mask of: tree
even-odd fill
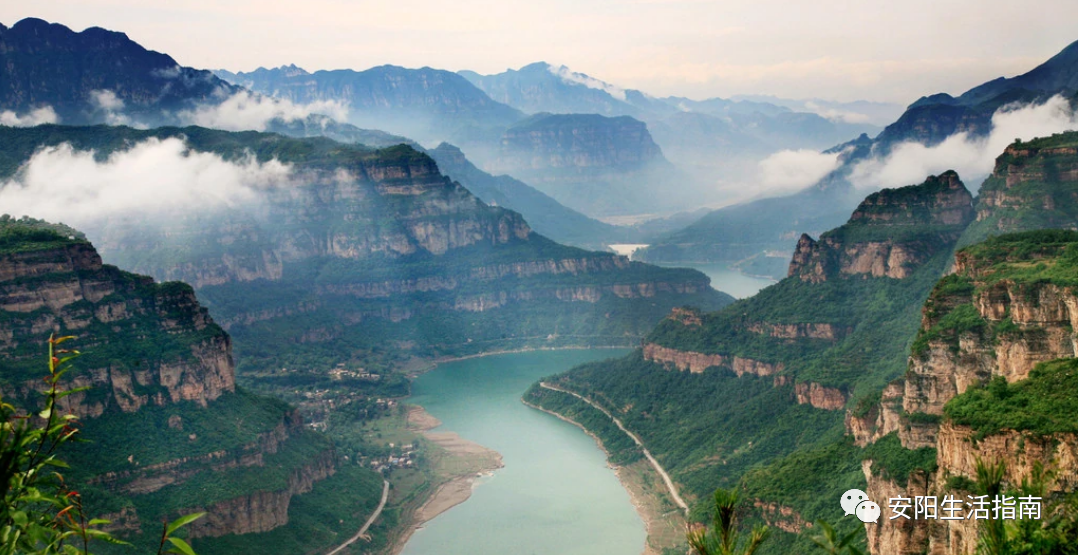
[[[1040,462],[1034,463],[1030,473],[1024,477],[1017,488],[1005,489],[1006,463],[1001,460],[991,464],[977,459],[976,468],[977,479],[975,483],[979,494],[986,495],[990,498],[1004,494],[1011,496],[1030,496],[1049,501],[1040,519],[1007,520],[992,518],[981,520],[978,532],[977,555],[1078,555],[1078,543],[1074,542],[1078,534],[1078,494],[1072,493],[1060,499],[1050,499],[1051,487],[1055,479],[1055,471],[1046,469]]]
[[[838,534],[832,525],[828,521],[822,520],[815,522],[820,533],[810,536],[810,539],[824,552],[830,555],[863,555],[863,552],[854,544],[857,539],[864,531],[864,526],[859,526],[848,534],[839,538]]]
[[[689,545],[694,555],[753,555],[769,535],[770,531],[767,526],[757,526],[753,528],[746,542],[741,542],[741,534],[737,527],[737,511],[740,497],[737,492],[720,488],[715,491],[713,497],[714,506],[711,528],[698,528],[690,530],[687,535]]]
[[[125,543],[112,536],[102,528],[109,524],[109,520],[87,517],[80,495],[65,483],[61,470],[69,467],[58,457],[64,445],[78,439],[78,420],[74,414],[60,414],[60,401],[65,397],[88,388],[62,390],[61,380],[71,369],[70,362],[79,355],[78,351],[57,348],[74,337],[49,337],[48,344],[48,374],[45,378],[44,407],[37,413],[26,413],[0,399],[0,555],[28,554],[33,555],[90,555],[90,542]],[[195,555],[185,540],[172,536],[178,529],[200,518],[204,513],[184,515],[171,523],[163,524],[158,554]]]

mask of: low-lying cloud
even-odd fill
[[[806,149],[800,150],[785,150],[772,154],[765,159],[759,162],[762,190],[755,192],[770,194],[789,192],[804,188],[817,182],[839,166],[839,153],[827,153]]]
[[[12,110],[7,110],[0,112],[0,125],[15,127],[30,127],[43,124],[53,124],[59,122],[59,118],[54,109],[50,106],[45,106],[33,110],[20,116]]]
[[[1042,104],[1002,107],[992,116],[992,129],[986,137],[972,137],[966,132],[956,133],[937,145],[929,147],[913,141],[899,144],[885,157],[876,157],[858,163],[853,167],[850,179],[858,187],[869,189],[903,186],[922,182],[926,176],[938,174],[949,169],[955,169],[970,188],[975,189],[979,184],[970,181],[986,176],[992,171],[995,159],[1016,139],[1028,140],[1078,128],[1078,118],[1067,100],[1060,96],[1055,96]]]
[[[346,105],[334,100],[313,102],[309,104],[297,104],[285,99],[279,99],[251,93],[247,91],[239,91],[218,104],[207,104],[179,114],[180,119],[189,124],[231,131],[251,130],[264,131],[272,120],[280,120],[287,122],[304,119],[313,114],[318,114],[328,116],[338,121],[347,121],[348,109]]]
[[[18,216],[25,215],[80,227],[102,223],[113,217],[164,217],[180,215],[187,210],[204,210],[241,205],[245,206],[257,201],[262,191],[282,186],[291,180],[291,167],[274,160],[260,164],[253,156],[239,161],[227,161],[215,154],[193,151],[180,138],[148,139],[126,150],[111,154],[103,161],[96,160],[94,151],[78,151],[66,144],[41,149],[24,164],[12,179],[0,184],[0,212]]]
[[[126,103],[111,90],[93,90],[90,94],[90,100],[95,109],[103,114],[106,123],[110,125],[127,125],[131,123],[130,119],[123,111]]]
[[[621,88],[583,74],[574,72],[564,65],[555,67],[548,64],[548,71],[567,82],[578,84],[593,89],[604,91],[619,100],[625,101],[627,97],[625,90]]]

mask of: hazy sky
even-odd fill
[[[1039,0],[1035,6],[1012,0],[512,0],[456,0],[448,3],[419,0],[308,0],[287,2],[262,0],[179,0],[165,3],[140,0],[8,0],[0,4],[0,21],[6,25],[32,15],[80,30],[93,25],[124,32],[145,47],[171,54],[181,65],[239,70],[293,63],[309,69],[365,68],[388,63],[410,67],[426,66],[493,73],[543,59],[619,85],[659,95],[673,94],[698,98],[744,94],[772,94],[791,98],[864,99],[907,103],[924,94],[942,91],[957,94],[988,79],[1025,72],[1078,38],[1078,0]]]

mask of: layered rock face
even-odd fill
[[[518,213],[485,204],[441,174],[431,158],[405,145],[378,150],[319,139],[291,139],[271,134],[238,134],[195,128],[142,131],[118,127],[80,129],[56,127],[43,138],[20,129],[0,130],[23,149],[12,155],[32,155],[35,147],[67,143],[77,150],[136,143],[150,139],[181,138],[192,150],[240,160],[258,151],[261,162],[276,160],[287,167],[287,181],[261,190],[250,202],[167,215],[125,215],[90,225],[86,231],[98,243],[106,260],[164,280],[183,280],[193,285],[219,322],[238,338],[251,326],[274,329],[276,342],[329,344],[352,332],[355,346],[379,333],[418,350],[435,345],[445,349],[548,337],[571,328],[569,336],[625,345],[640,337],[672,307],[689,304],[715,309],[731,300],[708,287],[708,277],[696,271],[653,267],[607,252],[592,252],[560,245],[534,232]],[[475,319],[474,314],[505,314],[503,324],[490,325],[494,318]]]
[[[103,265],[95,249],[84,240],[60,238],[42,242],[25,241],[17,251],[0,252],[0,309],[6,317],[0,322],[0,351],[4,359],[4,393],[29,400],[40,385],[39,366],[49,333],[71,334],[93,338],[80,344],[89,353],[79,361],[83,370],[75,379],[74,387],[91,386],[93,390],[66,397],[68,408],[80,416],[95,417],[113,409],[132,413],[149,404],[162,405],[190,401],[203,406],[236,388],[229,336],[210,319],[189,286],[173,283],[158,286],[150,278],[128,274],[110,266]],[[143,355],[151,347],[158,347],[167,354]]]
[[[902,279],[910,276],[917,267],[955,241],[974,217],[971,195],[953,170],[930,178],[918,188],[885,189],[869,196],[859,205],[845,226],[824,234],[816,242],[805,234],[800,238],[787,274],[809,282],[821,282],[838,275]]]
[[[976,223],[972,224],[963,239],[963,244],[972,244],[999,233],[1050,228],[1075,229],[1078,218],[1078,197],[1074,192],[1078,177],[1078,133],[1068,132],[1045,138],[1011,144],[997,159],[992,173],[982,186],[978,198]]]
[[[81,234],[66,227],[29,219],[17,220],[0,218],[0,391],[5,401],[26,407],[38,402],[49,334],[76,336],[67,346],[83,351],[66,386],[89,388],[64,398],[62,408],[85,419],[79,433],[90,442],[73,445],[64,458],[75,469],[65,476],[81,490],[125,507],[110,517],[112,530],[125,535],[147,526],[155,530],[159,519],[207,509],[214,515],[190,528],[192,537],[268,531],[287,522],[289,500],[335,472],[336,458],[330,442],[305,430],[301,417],[282,403],[236,390],[230,338],[209,316],[189,286],[179,283],[156,284],[152,278],[128,273],[102,263],[100,256]],[[218,480],[244,485],[206,487]]]
[[[1061,268],[1078,244],[1077,234],[1053,231],[1003,236],[958,252],[952,274],[941,280],[924,306],[921,328],[914,344],[906,376],[885,388],[879,405],[861,416],[847,415],[847,429],[861,446],[895,433],[905,449],[935,448],[937,469],[931,472],[917,471],[910,475],[911,483],[920,480],[922,494],[944,496],[952,493],[947,482],[954,477],[977,479],[976,462],[1006,461],[1006,481],[1013,485],[1030,476],[1036,462],[1056,470],[1052,491],[1073,491],[1078,485],[1078,463],[1075,434],[1043,434],[1005,428],[988,434],[953,422],[947,411],[948,403],[972,388],[983,387],[996,376],[1014,384],[1025,381],[1037,365],[1058,359],[1071,360],[1078,354],[1078,339],[1074,331],[1078,316],[1078,294],[1068,280],[1074,275]],[[868,527],[871,552],[881,554],[913,552],[953,555],[974,553],[977,527],[963,521],[927,521],[911,527]],[[891,479],[866,470],[869,492],[896,489]]]

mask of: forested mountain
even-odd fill
[[[550,380],[610,407],[638,435],[686,493],[705,503],[712,487],[738,485],[755,499],[756,517],[792,534],[802,532],[810,521],[833,514],[830,493],[860,486],[875,500],[901,494],[946,494],[959,477],[969,483],[977,478],[971,459],[1005,456],[1010,485],[1017,485],[1034,461],[1068,460],[1069,454],[1039,447],[1026,458],[1005,455],[1020,435],[1037,445],[1066,445],[1073,430],[1039,424],[1018,402],[1002,402],[1004,395],[977,389],[999,375],[1024,399],[1065,383],[1073,360],[1070,267],[1075,238],[1060,230],[985,238],[1022,229],[1078,228],[1078,209],[1073,202],[1076,132],[1013,144],[1001,155],[975,203],[952,171],[919,185],[874,193],[860,204],[847,224],[813,239],[803,235],[797,244],[786,280],[713,314],[677,309],[646,338],[642,349],[625,359],[579,367]],[[943,549],[963,553],[977,533],[966,524],[947,527],[906,526],[870,528],[868,544],[874,554]],[[550,409],[587,419],[589,411],[565,395],[534,387],[528,397]],[[783,534],[767,551],[778,553],[808,545],[806,538]],[[1050,395],[1037,410],[1068,411],[1065,398]],[[943,277],[957,245],[971,245],[958,253],[954,275]],[[963,437],[993,436],[973,453]],[[614,454],[623,459],[636,456],[630,444]],[[1055,491],[1071,491],[1071,481],[1060,479]],[[1036,367],[1037,363],[1062,357],[1071,360]],[[591,425],[602,431],[602,418],[592,417]]]
[[[786,477],[752,480],[754,468],[819,449],[829,449],[833,457],[814,463],[815,492],[843,491],[861,482],[856,450],[843,439],[843,414],[849,400],[873,392],[902,372],[905,349],[917,326],[921,304],[946,267],[956,242],[974,215],[971,196],[952,171],[915,186],[883,191],[866,198],[845,225],[821,235],[818,241],[802,235],[785,280],[716,313],[677,309],[653,330],[636,353],[622,360],[579,367],[551,381],[617,409],[620,417],[642,440],[701,511],[707,506],[710,490],[747,480],[754,496],[793,508],[792,516],[770,515],[792,531],[800,531],[805,523],[830,515],[831,498],[815,499],[796,490],[786,492]],[[564,401],[556,393],[532,389],[532,400],[554,408]],[[793,536],[777,541],[773,553],[790,552]]]
[[[279,400],[254,395],[236,386],[231,339],[200,304],[190,286],[176,282],[163,283],[104,264],[92,245],[76,230],[31,219],[0,217],[0,344],[0,390],[5,401],[31,407],[41,401],[42,376],[47,373],[45,346],[50,334],[77,336],[68,345],[85,353],[77,359],[70,386],[89,388],[64,399],[63,408],[82,418],[79,435],[86,440],[63,457],[75,470],[65,473],[68,486],[79,491],[89,512],[112,520],[111,530],[143,549],[156,549],[162,520],[201,510],[211,514],[189,527],[189,536],[204,554],[217,552],[217,537],[273,531],[280,548],[325,546],[355,529],[373,510],[382,481],[377,473],[339,461],[330,440],[305,428],[297,412]],[[326,491],[346,492],[347,503],[334,508],[334,518],[315,527],[297,525],[297,512],[326,502]]]
[[[176,212],[166,216],[136,213],[91,220],[83,226],[108,261],[163,279],[187,281],[208,303],[215,318],[239,340],[241,365],[278,365],[301,353],[315,367],[321,357],[339,358],[343,344],[356,356],[376,350],[387,356],[457,354],[529,345],[632,344],[672,307],[694,303],[714,307],[730,302],[728,297],[709,288],[707,276],[692,270],[666,269],[629,261],[625,257],[562,246],[534,232],[518,213],[485,205],[465,189],[442,175],[431,158],[405,145],[378,150],[321,139],[293,139],[266,133],[233,133],[195,128],[165,128],[143,131],[128,128],[43,126],[29,129],[0,128],[0,169],[9,176],[40,147],[65,143],[77,151],[92,149],[101,157],[149,140],[181,140],[190,151],[209,153],[228,161],[256,160],[287,165],[287,184],[268,187],[243,203]],[[381,347],[389,342],[398,346],[386,355]]]

